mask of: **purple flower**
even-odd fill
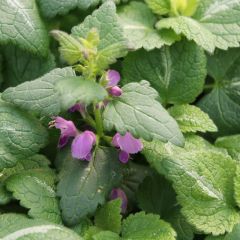
[[[134,138],[130,132],[128,132],[123,136],[118,133],[116,133],[112,140],[112,143],[115,147],[120,148],[119,159],[122,163],[127,163],[129,159],[130,155],[128,154],[133,154],[137,153],[141,151],[143,147],[141,140]]]
[[[115,70],[109,70],[107,71],[107,75],[106,77],[108,82],[107,86],[110,87],[118,86],[116,85],[118,84],[120,80],[120,76],[119,72],[118,72]]]
[[[53,121],[49,123],[49,127],[54,127],[58,129],[60,129],[61,133],[59,140],[58,147],[61,148],[65,146],[67,144],[70,137],[74,137],[76,136],[78,132],[73,122],[71,121],[65,120],[64,118],[60,117],[55,117]]]
[[[93,146],[96,142],[96,138],[95,134],[91,131],[88,131],[88,130],[76,136],[72,143],[71,150],[73,158],[90,161],[92,156],[91,151]]]
[[[120,76],[119,72],[118,72],[114,70],[108,70],[106,77],[107,81],[107,85],[106,87],[110,95],[114,96],[116,97],[121,96],[122,92],[121,88],[120,88],[117,86],[120,80]]]
[[[128,200],[126,195],[124,191],[123,190],[119,188],[116,188],[112,190],[110,195],[110,199],[113,200],[119,198],[122,200],[121,209],[122,209],[122,213],[125,213],[127,209]]]
[[[81,113],[82,115],[85,114],[86,108],[86,106],[85,105],[80,103],[76,103],[76,104],[72,106],[72,107],[67,110],[72,113],[77,111]]]
[[[122,95],[122,89],[117,86],[115,86],[110,88],[109,87],[108,91],[110,95],[115,96],[117,97]]]

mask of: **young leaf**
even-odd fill
[[[74,232],[67,228],[61,225],[56,225],[43,220],[35,219],[33,220],[28,218],[23,215],[9,213],[11,214],[4,214],[0,215],[0,237],[2,240],[19,239],[43,240],[51,239],[66,240],[66,239],[71,240],[84,240]]]
[[[148,161],[155,167],[157,171],[163,174],[173,182],[173,186],[177,194],[177,199],[182,207],[182,212],[188,222],[192,224],[195,228],[208,234],[211,233],[215,235],[223,234],[232,230],[235,224],[239,222],[240,217],[238,212],[235,207],[233,183],[236,167],[236,162],[224,151],[213,146],[201,138],[196,136],[187,136],[186,141],[185,148],[180,148],[169,143],[165,144],[156,141],[150,143],[144,142],[144,153]]]
[[[65,162],[62,167],[62,171],[60,175],[60,181],[58,185],[58,195],[61,197],[60,204],[62,211],[62,217],[66,224],[71,225],[77,224],[81,218],[83,218],[90,214],[92,214],[96,211],[98,204],[103,204],[111,189],[119,184],[121,177],[121,165],[119,162],[117,154],[113,149],[101,147],[103,148],[97,148],[92,160],[88,164],[88,162],[77,161],[71,158],[71,154],[66,152],[63,156],[65,158]]]
[[[2,205],[6,204],[11,200],[12,196],[12,195],[5,187],[5,183],[7,179],[11,176],[20,172],[24,170],[26,170],[38,168],[48,168],[48,166],[50,163],[48,159],[45,156],[37,154],[27,158],[25,158],[18,161],[15,166],[11,168],[7,168],[3,169],[0,173],[0,205]]]
[[[223,137],[218,138],[215,143],[216,146],[218,147],[227,149],[228,153],[232,156],[232,158],[237,160],[240,161],[240,133],[239,135],[235,135]]]
[[[186,105],[177,105],[172,107],[168,110],[170,114],[177,122],[182,132],[186,133],[187,132],[194,132],[194,133],[198,131],[201,132],[207,132],[207,131],[211,132],[215,132],[217,131],[217,127],[216,126],[206,113],[205,113],[198,108],[193,105],[189,105],[185,104]]]
[[[139,212],[134,215],[130,215],[127,219],[123,221],[122,231],[122,235],[123,239],[140,240],[147,240],[145,239],[157,240],[161,239],[168,240],[175,240],[176,234],[175,232],[168,223],[162,220],[160,220],[158,215],[150,214],[146,214],[143,212]]]
[[[41,116],[53,116],[59,113],[61,108],[59,98],[59,94],[55,88],[55,84],[59,81],[65,77],[71,77],[76,75],[70,66],[62,69],[57,68],[37,79],[29,82],[22,83],[16,87],[12,87],[5,90],[2,95],[2,99],[6,101],[14,104],[18,106],[23,109],[34,112]]]
[[[90,226],[92,227],[89,227],[87,231],[85,232],[84,236],[84,240],[92,240],[93,238],[93,236],[97,235],[97,234],[102,232],[103,231],[99,228],[94,226]]]
[[[60,102],[61,108],[62,110],[66,110],[68,109],[76,103],[81,102],[87,105],[94,102],[94,101],[99,102],[103,100],[108,96],[108,94],[106,90],[99,84],[92,81],[90,81],[86,80],[81,77],[67,77],[57,83],[55,88],[58,93],[60,98],[57,100]]]
[[[61,223],[60,208],[59,210],[58,200],[54,189],[54,185],[48,183],[55,177],[53,172],[48,170],[39,169],[39,170],[24,171],[20,173],[14,175],[7,179],[6,183],[6,187],[8,191],[12,192],[15,199],[20,200],[20,204],[24,207],[30,209],[28,213],[29,217],[40,219],[44,219],[50,222],[57,223]],[[50,181],[46,181],[47,178],[51,178],[50,179]]]
[[[184,40],[169,47],[164,47],[159,50],[155,50],[150,52],[146,52],[143,50],[129,54],[125,59],[123,63],[123,82],[127,83],[134,81],[140,81],[144,79],[150,82],[153,87],[158,91],[162,102],[165,103],[172,103],[177,104],[193,102],[202,91],[206,74],[206,58],[202,49],[192,42]]]
[[[151,50],[155,48],[161,48],[165,44],[169,45],[175,41],[175,39],[168,39],[158,30],[154,29],[154,25],[156,21],[156,18],[147,5],[141,2],[132,2],[129,4],[121,7],[118,11],[119,21],[124,31],[124,35],[128,40],[131,48],[136,49],[143,48],[147,50]]]
[[[38,57],[34,55],[27,53],[16,47],[12,46],[7,46],[4,50],[4,54],[6,61],[6,68],[7,80],[4,85],[11,86],[15,86],[26,81],[29,81],[37,78],[50,71],[54,68],[55,68],[55,62],[54,57],[52,54],[48,54],[47,58]]]
[[[240,119],[240,86],[239,82],[240,66],[240,49],[232,49],[228,51],[217,51],[215,55],[208,57],[208,71],[210,76],[214,79],[215,83],[211,92],[205,96],[198,102],[198,106],[205,112],[207,113],[217,126],[219,131],[218,131],[217,135],[228,135],[238,133],[240,132],[239,117]]]
[[[0,0],[0,17],[1,15],[0,24],[0,44],[6,44],[11,43],[18,46],[23,49],[42,56],[46,56],[48,52],[48,35],[44,25],[39,15],[37,7],[35,0],[31,0],[27,1],[19,0],[10,1]]]
[[[112,1],[108,1],[103,4],[100,8],[96,10],[89,16],[80,25],[76,26],[72,29],[72,34],[77,37],[86,38],[89,32],[94,28],[98,31],[100,40],[98,47],[98,60],[99,68],[103,69],[108,67],[109,64],[116,62],[116,59],[124,56],[127,54],[126,41],[123,35],[123,31],[121,27],[118,22],[115,5]]]
[[[171,1],[169,0],[145,0],[145,1],[150,9],[155,13],[160,15],[164,15],[169,13],[171,9]]]
[[[240,39],[240,23],[239,14],[240,6],[238,1],[230,1],[220,0],[216,1],[212,0],[208,0],[206,1],[199,1],[199,5],[196,12],[192,18],[183,16],[174,17],[161,19],[157,24],[158,29],[170,28],[174,30],[177,34],[182,34],[186,36],[189,40],[194,40],[195,42],[206,50],[212,53],[216,47],[226,50],[230,47],[238,47]]]
[[[204,240],[238,240],[240,235],[240,224],[236,224],[232,231],[232,232],[225,234],[227,235],[221,236],[209,236]]]
[[[76,225],[75,225],[72,227],[70,228],[81,236],[84,236],[86,232],[87,232],[89,228],[91,228],[93,224],[91,220],[88,218],[84,218],[86,219],[81,220],[81,222]]]
[[[111,231],[115,233],[119,234],[121,229],[121,218],[122,220],[121,211],[121,199],[117,199],[112,201],[107,202],[104,206],[97,211],[95,215],[95,223],[96,227],[100,228],[107,231]]]
[[[103,231],[99,233],[97,233],[97,234],[93,236],[93,240],[120,240],[120,237],[116,233],[108,231]]]
[[[79,61],[82,57],[83,53],[82,54],[83,49],[82,44],[77,39],[66,33],[62,31],[56,30],[52,31],[51,32],[51,33],[56,40],[60,43],[60,47],[59,50],[62,57],[69,65],[72,65]]]
[[[64,1],[54,0],[48,1],[50,0],[38,0],[40,7],[42,13],[45,17],[52,18],[59,14],[60,15],[64,15],[68,13],[71,10],[77,7],[83,10],[87,10],[88,8],[96,6],[100,1],[101,0],[70,0]]]
[[[0,101],[0,127],[1,131],[0,138],[0,171],[4,168],[13,167],[17,162],[17,161],[31,156],[36,154],[40,149],[46,145],[48,136],[46,129],[41,125],[39,121],[32,116],[26,113],[10,104]]]
[[[136,137],[142,138],[148,141],[154,139],[158,139],[165,142],[169,141],[179,146],[184,146],[184,139],[175,121],[161,105],[157,100],[155,100],[158,96],[157,92],[152,88],[148,85],[150,84],[146,81],[142,81],[139,83],[130,83],[126,85],[122,88],[123,92],[122,96],[115,99],[108,104],[104,112],[104,125],[107,130],[111,131],[114,127],[119,133],[124,134],[129,131]]]
[[[235,200],[239,208],[240,206],[240,166],[238,162],[237,166],[236,173],[234,181],[234,194]]]

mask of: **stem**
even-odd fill
[[[210,90],[214,88],[215,85],[213,84],[206,84],[204,87],[205,90],[211,89]]]
[[[104,141],[110,145],[111,147],[112,145],[112,137],[103,135],[102,137]]]
[[[100,109],[96,107],[95,107],[94,113],[95,117],[96,124],[96,128],[98,135],[100,138],[104,135],[103,132],[103,123]],[[96,104],[94,105],[96,106]]]
[[[96,129],[97,129],[96,124],[92,117],[89,115],[85,117],[84,120],[91,126]]]

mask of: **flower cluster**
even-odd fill
[[[68,142],[71,137],[74,137],[71,147],[72,156],[77,159],[83,160],[87,160],[87,161],[91,160],[91,151],[96,142],[96,136],[92,131],[88,131],[88,130],[81,133],[80,134],[72,121],[68,121],[61,117],[55,117],[53,121],[51,122],[50,123],[50,127],[54,127],[58,129],[60,129],[61,133],[58,146],[60,148],[64,147]]]
[[[83,160],[90,161],[92,157],[92,150],[96,142],[96,137],[95,133],[89,130],[82,132],[78,131],[74,123],[63,118],[58,116],[59,117],[54,117],[53,121],[50,122],[50,127],[54,127],[60,130],[61,132],[58,145],[59,148],[63,148],[67,144],[72,137],[73,140],[71,146],[71,151],[73,158]],[[130,158],[130,154],[135,154],[141,151],[143,147],[142,142],[138,139],[134,138],[130,132],[126,132],[124,136],[117,132],[112,139],[112,145],[119,149],[119,160],[123,163],[127,163]],[[114,97],[119,97],[122,93],[122,89],[118,85],[120,79],[120,75],[117,71],[113,70],[109,70],[106,72],[105,79],[103,84],[110,95]],[[80,112],[83,118],[86,118],[87,110],[85,104],[77,103],[69,109],[69,112]],[[95,107],[99,107],[99,105]]]

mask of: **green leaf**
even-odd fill
[[[126,85],[122,88],[123,94],[119,97],[110,102],[105,109],[103,116],[104,116],[104,125],[107,130],[112,130],[114,127],[119,133],[124,134],[129,131],[136,137],[142,138],[146,140],[158,139],[165,142],[169,141],[176,145],[183,146],[184,144],[184,139],[175,121],[161,105],[157,100],[155,100],[158,96],[157,92],[152,88],[148,85],[150,84],[146,81],[142,81],[139,83],[130,83]]]
[[[212,53],[216,47],[226,50],[230,47],[238,47],[240,39],[240,23],[239,14],[240,6],[239,2],[234,0],[230,1],[220,0],[206,0],[204,1],[199,1],[199,5],[195,14],[192,18],[183,16],[174,17],[161,19],[156,25],[158,29],[170,28],[174,30],[177,34],[182,34],[190,40],[194,40],[195,42],[206,50]]]
[[[170,223],[176,232],[177,234],[177,240],[193,240],[194,238],[194,230],[192,226],[187,222],[185,217],[181,214],[180,209],[177,207],[175,207],[172,211],[168,213],[168,217],[167,215],[166,218],[163,219]]]
[[[79,220],[96,211],[98,205],[103,204],[111,189],[119,184],[121,177],[121,165],[119,162],[117,153],[113,149],[101,147],[96,149],[92,159],[89,163],[87,162],[77,161],[71,157],[71,153],[67,151],[67,152],[58,158],[63,158],[65,162],[62,167],[62,171],[60,175],[60,181],[58,185],[58,195],[61,197],[60,204],[62,211],[63,220],[69,225],[77,224]]]
[[[171,1],[169,0],[145,0],[145,1],[150,9],[156,14],[163,15],[168,14],[170,12],[171,8]]]
[[[92,221],[88,218],[84,218],[86,219],[81,220],[81,222],[76,225],[72,227],[70,228],[81,236],[85,236],[84,235],[92,225]]]
[[[69,65],[72,65],[79,61],[82,57],[83,53],[82,55],[83,48],[81,44],[77,39],[66,33],[62,31],[56,30],[52,31],[51,32],[51,33],[56,40],[60,43],[60,47],[59,50],[62,57]]]
[[[68,109],[76,103],[81,102],[87,105],[94,102],[99,102],[103,100],[108,96],[108,94],[106,90],[99,84],[95,82],[83,79],[82,77],[67,77],[57,83],[55,88],[57,93],[59,93],[60,99],[57,100],[60,102],[61,108],[62,110],[66,110]]]
[[[95,217],[95,226],[107,231],[111,231],[116,233],[119,234],[121,229],[121,218],[122,220],[121,211],[121,206],[122,202],[121,199],[118,199],[108,202],[96,212]]]
[[[137,197],[138,203],[140,208],[146,212],[160,215],[162,218],[167,217],[170,211],[175,207],[176,201],[176,195],[169,182],[161,176],[157,174],[154,174],[150,176],[146,177],[139,187],[137,193]]]
[[[189,40],[193,40],[196,44],[200,46],[206,50],[212,53],[214,51],[215,47],[215,36],[207,29],[194,19],[188,17],[182,16],[178,16],[180,17],[169,18],[165,18],[159,21],[156,25],[157,29],[161,30],[164,29],[171,29],[175,31],[177,35],[183,35]]]
[[[152,175],[147,177],[139,187],[137,194],[138,203],[140,208],[145,211],[150,213],[159,214],[161,218],[171,223],[172,226],[177,233],[177,240],[192,240],[194,235],[192,227],[187,223],[185,219],[180,212],[177,206],[176,195],[170,183],[163,177],[157,174]]]
[[[160,48],[165,44],[169,45],[175,41],[175,38],[172,39],[165,36],[164,33],[154,29],[154,25],[156,21],[156,18],[147,5],[141,2],[134,2],[134,1],[129,4],[122,7],[118,10],[119,21],[124,31],[124,36],[128,39],[130,47],[133,49],[138,49],[142,47],[147,50],[151,50],[155,48]]]
[[[177,105],[172,107],[168,110],[171,116],[174,117],[178,124],[182,132],[186,133],[187,132],[194,132],[194,133],[198,131],[201,132],[207,132],[207,131],[211,132],[215,132],[217,131],[217,127],[209,117],[208,114],[207,114],[202,111],[197,107],[193,105],[188,105],[184,104],[186,105]]]
[[[60,208],[59,210],[58,200],[55,193],[54,186],[47,181],[46,182],[46,178],[54,178],[54,174],[52,171],[39,169],[39,170],[24,171],[20,173],[14,175],[7,179],[6,183],[6,187],[8,191],[12,192],[15,199],[20,200],[20,204],[24,207],[30,209],[28,213],[29,217],[40,219],[44,219],[50,222],[57,223],[61,223]]]
[[[240,127],[239,123],[240,113],[240,82],[239,78],[240,70],[240,49],[232,49],[228,51],[217,51],[215,55],[208,57],[208,70],[209,74],[214,80],[213,89],[210,93],[206,95],[198,102],[198,106],[205,112],[207,113],[214,122],[218,128],[218,132],[217,135],[229,135],[233,134],[240,133]]]
[[[195,13],[198,6],[198,0],[171,0],[171,10],[170,15],[172,15],[179,16],[177,15],[191,16]]]
[[[2,70],[3,72],[3,58],[1,54],[0,55],[0,88],[2,84],[2,83],[4,80]]]
[[[239,214],[235,207],[233,183],[236,167],[236,163],[224,150],[216,148],[201,138],[196,136],[187,136],[186,141],[185,148],[180,148],[169,143],[165,144],[156,141],[150,143],[144,142],[144,153],[147,159],[154,168],[160,173],[164,174],[167,178],[173,182],[173,186],[177,194],[177,199],[182,207],[182,212],[186,219],[190,223],[198,230],[208,234],[211,233],[215,235],[223,234],[227,231],[231,231],[236,223],[240,220]]]
[[[128,200],[128,208],[130,207],[131,209],[131,205],[135,205],[133,207],[137,204],[136,194],[140,184],[141,184],[146,177],[152,173],[152,169],[151,169],[147,166],[140,164],[133,163],[131,160],[126,166],[123,172],[123,177],[122,182],[120,188],[126,193]]]
[[[61,108],[59,98],[59,94],[55,88],[55,84],[62,79],[66,77],[76,76],[74,72],[71,67],[67,67],[59,70],[59,68],[55,69],[43,76],[33,81],[27,82],[21,84],[16,87],[12,87],[5,90],[2,94],[2,99],[8,102],[10,102],[18,106],[23,109],[34,112],[41,116],[53,116],[59,113]]]
[[[99,228],[94,226],[90,226],[92,227],[89,227],[87,231],[85,232],[84,236],[84,240],[93,240],[93,236],[97,235],[99,233],[103,231]]]
[[[100,41],[98,47],[98,60],[99,68],[103,69],[108,67],[108,65],[114,63],[117,59],[126,55],[127,51],[126,40],[123,35],[123,31],[118,21],[117,17],[115,4],[111,1],[107,1],[107,2],[103,4],[100,8],[96,10],[89,17],[85,18],[84,22],[79,25],[74,27],[72,31],[73,36],[79,37],[86,38],[88,34],[93,28],[97,30],[100,38]]]
[[[71,10],[77,7],[83,10],[86,10],[91,7],[95,7],[100,1],[101,0],[70,0],[64,1],[54,0],[48,1],[50,0],[38,0],[40,7],[42,13],[45,17],[52,18],[59,14],[60,15],[64,15],[68,13]]]
[[[24,170],[39,168],[48,168],[48,166],[50,163],[48,159],[45,156],[36,154],[28,158],[25,158],[18,161],[15,166],[11,168],[7,168],[3,169],[0,173],[0,205],[2,205],[6,204],[11,200],[12,196],[12,194],[6,190],[5,185],[5,183],[8,178],[9,177],[20,172]]]
[[[10,104],[0,101],[0,157],[0,171],[4,168],[13,167],[17,162],[17,161],[31,156],[36,154],[40,149],[46,145],[48,136],[46,129],[41,125],[39,121],[29,114],[24,112]]]
[[[33,220],[28,218],[23,215],[17,214],[13,214],[4,214],[0,215],[0,237],[2,240],[19,239],[26,240],[24,239],[39,240],[50,240],[54,239],[63,240],[84,240],[74,232],[61,225],[57,225],[47,222],[43,220],[35,219]]]
[[[143,212],[139,212],[134,215],[130,215],[127,219],[123,221],[122,231],[122,235],[123,239],[140,240],[144,240],[148,239],[155,240],[174,240],[176,236],[175,232],[168,223],[162,220],[160,220],[158,215],[150,214],[146,214]]]
[[[231,233],[228,233],[224,236],[209,236],[204,240],[238,240],[240,235],[240,224],[236,224]]]
[[[9,1],[1,0],[0,3],[0,17],[1,15],[0,24],[0,44],[6,44],[10,43],[16,45],[17,45],[23,49],[42,56],[46,56],[48,52],[48,36],[47,31],[39,15],[35,0],[24,1],[22,0]]]
[[[231,136],[221,137],[216,140],[215,145],[218,147],[227,149],[228,153],[232,156],[232,158],[237,160],[240,161],[240,135],[233,135]]]
[[[54,68],[55,68],[55,60],[53,55],[51,54],[48,55],[47,58],[38,57],[34,55],[27,53],[16,47],[12,46],[7,46],[4,50],[4,54],[6,61],[6,73],[7,75],[5,85],[10,86],[15,86],[26,81],[32,80],[37,78],[50,71]]]
[[[120,238],[116,233],[108,231],[103,231],[93,236],[93,240],[120,240]]]
[[[123,63],[123,82],[126,83],[134,81],[140,81],[144,79],[150,82],[153,87],[158,91],[162,102],[165,103],[189,103],[194,101],[198,95],[202,92],[205,78],[206,76],[206,58],[203,51],[195,43],[184,40],[169,47],[164,47],[159,50],[155,50],[150,52],[146,52],[143,50],[128,54]]]

